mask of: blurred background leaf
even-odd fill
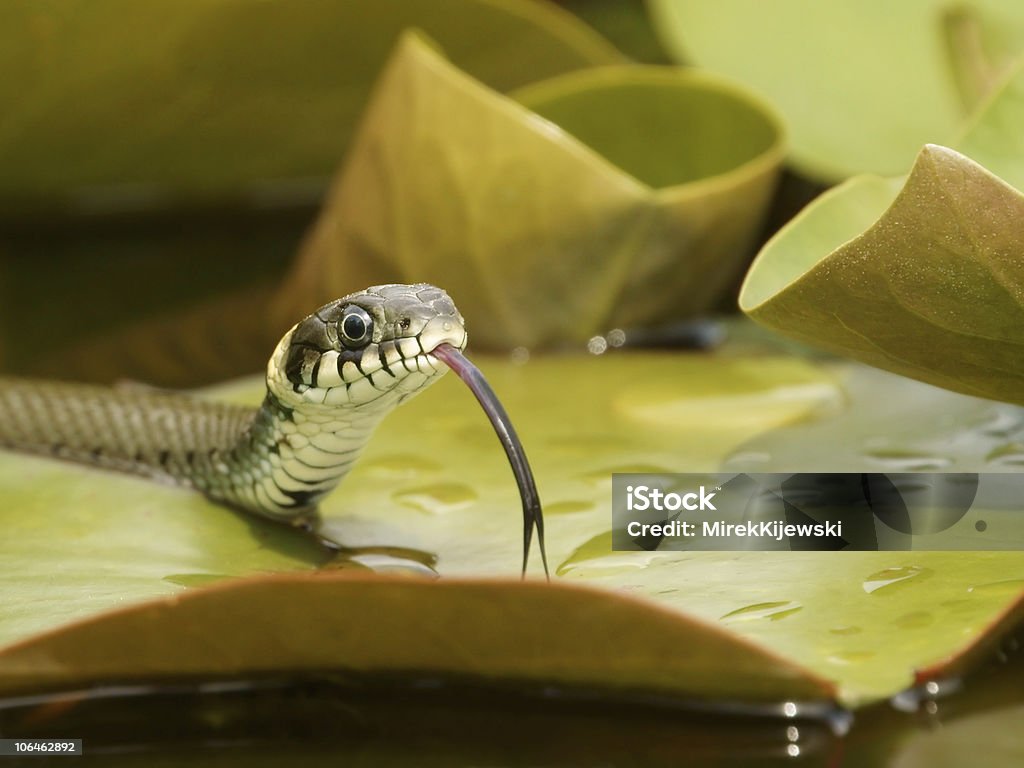
[[[320,204],[328,180],[343,157],[378,72],[401,31],[413,25],[428,32],[464,70],[500,91],[590,65],[621,63],[624,57],[589,27],[555,5],[527,0],[373,0],[289,2],[236,0],[160,0],[142,5],[123,0],[16,0],[0,7],[0,166],[0,364],[8,371],[101,380],[121,374],[181,387],[260,369],[273,345],[294,318],[281,327],[268,323],[262,310]],[[222,350],[209,341],[228,320],[239,333]],[[163,347],[163,351],[135,361],[138,349]]]
[[[380,80],[348,160],[340,172],[320,218],[273,307],[280,324],[329,299],[368,284],[424,281],[446,286],[465,316],[474,346],[495,349],[579,344],[613,328],[658,325],[708,311],[743,267],[770,201],[784,149],[780,128],[771,111],[729,83],[702,74],[664,68],[597,68],[544,81],[513,92],[514,102],[466,76],[419,38],[406,35]]]
[[[327,177],[341,160],[375,78],[402,29],[420,26],[439,42],[458,65],[500,91],[574,69],[621,61],[621,55],[593,31],[553,5],[522,0],[368,0],[308,0],[299,6],[280,0],[172,0],[139,4],[124,0],[85,2],[14,0],[0,10],[4,41],[0,92],[5,108],[0,144],[0,199],[23,204],[37,196],[94,206],[154,203],[153,196],[195,198],[249,195],[273,199],[272,181]],[[124,187],[120,196],[91,188],[135,184],[143,188]]]
[[[647,0],[654,22],[665,46],[678,58],[738,80],[769,100],[783,114],[791,134],[791,161],[804,175],[831,183],[859,173],[903,174],[923,143],[951,144],[960,135],[965,122],[1024,49],[1024,7],[1013,0],[975,0],[950,4],[941,0],[908,0],[896,4],[880,0],[822,3],[788,0],[768,3],[746,0],[706,3],[695,0]]]

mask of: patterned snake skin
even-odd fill
[[[379,285],[328,303],[293,327],[280,341],[267,366],[265,399],[259,409],[209,402],[191,396],[133,387],[112,388],[0,377],[0,446],[142,475],[159,480],[192,486],[218,501],[276,519],[299,521],[345,477],[376,426],[393,408],[424,389],[449,369],[430,353],[442,342],[463,350],[467,340],[463,319],[445,292],[431,285]]]

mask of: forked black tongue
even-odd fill
[[[505,410],[480,370],[454,346],[442,342],[431,353],[444,362],[465,382],[483,408],[496,432],[510,462],[521,495],[524,524],[524,541],[522,573],[525,578],[534,527],[535,526],[546,577],[550,579],[545,547],[542,509],[534,478],[521,442],[518,437]]]

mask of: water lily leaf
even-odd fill
[[[979,111],[975,120],[955,146],[959,151],[985,167],[1018,190],[1024,190],[1024,89],[1024,57],[1022,57],[1001,84],[992,94],[990,99]]]
[[[858,173],[903,174],[921,145],[930,142],[949,144],[961,133],[964,121],[982,101],[1024,49],[1024,8],[1012,0],[980,0],[951,4],[938,0],[911,0],[894,5],[882,1],[817,4],[788,0],[767,4],[738,0],[712,4],[689,0],[647,0],[655,25],[666,47],[676,56],[738,80],[769,99],[784,115],[792,135],[792,161],[802,172],[821,180],[836,181]]]
[[[712,307],[742,264],[770,199],[782,154],[780,130],[772,114],[737,88],[707,75],[663,68],[596,68],[515,91],[515,102],[471,78],[417,36],[405,35],[377,85],[347,162],[340,173],[322,213],[273,309],[280,320],[354,285],[422,280],[446,286],[473,327],[474,345],[500,349],[578,342],[617,326],[659,322],[693,315]]]
[[[912,438],[963,445],[962,454],[992,449],[991,441],[970,446],[965,434],[1019,428],[1024,418],[1008,423],[1007,406],[982,402],[875,371],[866,386],[846,372],[868,370],[847,364],[825,367],[755,349],[747,341],[746,352],[707,356],[611,353],[601,357],[536,358],[524,366],[489,358],[477,360],[506,405],[527,448],[547,510],[548,554],[560,581],[610,589],[720,627],[806,669],[810,679],[834,681],[841,701],[855,706],[891,695],[913,682],[915,670],[928,668],[978,642],[1017,597],[1024,574],[1022,553],[872,552],[825,553],[611,552],[610,488],[612,472],[712,471],[732,455],[771,452],[757,442],[835,423],[833,434],[802,442],[805,456],[847,455],[849,420],[864,420],[884,436],[891,402],[920,405],[892,429],[910,451]],[[0,454],[5,536],[0,542],[0,559],[11,565],[0,576],[0,643],[32,645],[41,633],[106,609],[206,587],[222,577],[334,568],[464,578],[518,575],[521,525],[517,492],[496,438],[468,392],[450,376],[385,421],[350,477],[323,505],[323,533],[346,547],[332,562],[296,532],[230,513],[184,491],[29,457]],[[780,693],[776,665],[764,678],[719,677],[719,694],[747,685],[751,691]],[[261,395],[259,382],[243,382],[218,390],[217,395],[255,404]],[[461,618],[446,636],[450,645],[464,646]],[[514,591],[519,583],[505,582],[494,589]],[[880,472],[880,464],[862,458],[863,465]]]
[[[0,643],[11,642],[60,623],[130,602],[173,593],[200,580],[326,566],[330,555],[299,532],[221,508],[188,491],[36,457],[0,451],[0,488],[5,536],[0,539],[0,558],[7,566],[0,575]],[[505,401],[534,462],[549,511],[549,554],[558,562],[575,548],[574,526],[581,510],[593,517],[598,531],[608,523],[604,507],[611,471],[643,462],[681,454],[704,465],[758,431],[802,417],[808,410],[839,396],[830,379],[801,362],[783,358],[709,363],[699,358],[672,359],[653,357],[611,366],[595,359],[535,362],[523,369],[489,360],[482,364]],[[353,472],[323,506],[323,533],[350,549],[328,566],[432,573],[430,565],[445,575],[517,575],[520,562],[521,520],[518,495],[505,457],[490,426],[470,394],[454,377],[448,377],[385,421]],[[700,447],[690,445],[681,431],[649,422],[644,405],[685,401],[672,384],[681,376],[696,399],[712,406],[699,409],[706,438]],[[216,389],[217,396],[256,406],[263,397],[263,383],[252,379]],[[567,377],[575,381],[571,397],[532,398],[531,391],[561,391]],[[745,413],[720,430],[714,427],[715,414]],[[729,378],[734,399],[722,399],[719,380]],[[647,373],[641,386],[635,378],[639,369]],[[552,433],[548,425],[560,421],[564,425]]]
[[[126,205],[132,210],[185,197],[240,197],[242,189],[266,202],[304,194],[303,179],[329,175],[343,155],[374,78],[398,34],[410,25],[423,28],[444,45],[455,62],[500,91],[577,68],[621,61],[622,56],[590,28],[553,5],[515,0],[447,0],[442,9],[429,0],[315,0],[298,6],[279,0],[255,3],[238,0],[165,0],[141,4],[123,0],[47,3],[17,0],[0,8],[1,51],[0,97],[5,106],[0,142],[0,199],[22,205],[36,197],[59,200],[95,211]],[[301,183],[274,189],[254,183],[295,178]],[[133,184],[101,193],[95,186]]]
[[[437,583],[417,579],[335,575],[249,578],[108,614],[0,650],[0,694],[73,686],[114,679],[192,678],[204,676],[248,676],[283,670],[445,674],[544,684],[559,684],[760,702],[830,699],[831,685],[719,628],[685,619],[681,615],[606,592],[539,583],[453,580]]]
[[[467,391],[450,376],[385,422],[353,474],[323,507],[325,533],[349,548],[333,561],[298,532],[224,510],[190,492],[38,458],[0,453],[5,535],[0,543],[0,558],[8,565],[0,577],[0,643],[32,642],[36,634],[109,609],[205,586],[225,578],[271,572],[344,568],[432,575],[431,567],[445,576],[518,575],[520,526],[517,492],[497,440]],[[505,400],[527,445],[548,505],[549,555],[559,561],[568,557],[580,539],[608,526],[607,499],[611,471],[645,462],[667,466],[679,456],[704,463],[761,429],[795,419],[839,396],[829,377],[802,362],[783,358],[708,361],[700,357],[622,356],[617,363],[593,358],[542,361],[522,368],[493,360],[482,363]],[[643,408],[655,402],[670,404],[671,381],[687,380],[692,396],[708,406],[701,410],[703,439],[694,444],[681,425],[648,425]],[[772,664],[766,678],[742,684],[751,696],[811,693],[789,664]],[[259,402],[261,386],[256,381],[220,389],[217,395],[244,402]],[[738,409],[748,416],[717,430],[714,415]],[[452,653],[469,640],[449,633],[444,643]],[[724,398],[719,382],[725,378],[735,399]],[[533,394],[543,389],[556,395],[537,402]],[[447,625],[461,633],[465,618]],[[710,685],[707,678],[693,677],[697,686]],[[766,425],[759,421],[761,410],[770,415]],[[576,382],[568,391],[562,387],[569,377]],[[350,624],[352,612],[340,611]],[[820,680],[812,695],[821,696]]]
[[[1024,403],[1024,369],[1019,352],[1024,329],[1024,274],[1018,267],[1024,257],[1024,195],[955,150],[928,145],[921,152],[905,184],[868,177],[855,178],[810,205],[762,249],[747,276],[740,297],[740,307],[759,322],[788,335],[895,372],[965,393]]]

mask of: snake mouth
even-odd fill
[[[416,339],[428,364],[440,373],[449,369],[456,370],[449,361],[452,353],[456,354],[466,362],[469,362],[461,354],[468,342],[468,336],[461,324],[450,321],[445,321],[436,328],[427,327]]]
[[[523,447],[507,413],[481,371],[462,354],[462,349],[441,341],[430,353],[454,371],[470,389],[482,407],[495,430],[508,458],[520,492],[523,516],[523,550],[522,573],[525,578],[534,529],[536,529],[545,575],[550,580],[545,544],[542,507],[534,478]]]

